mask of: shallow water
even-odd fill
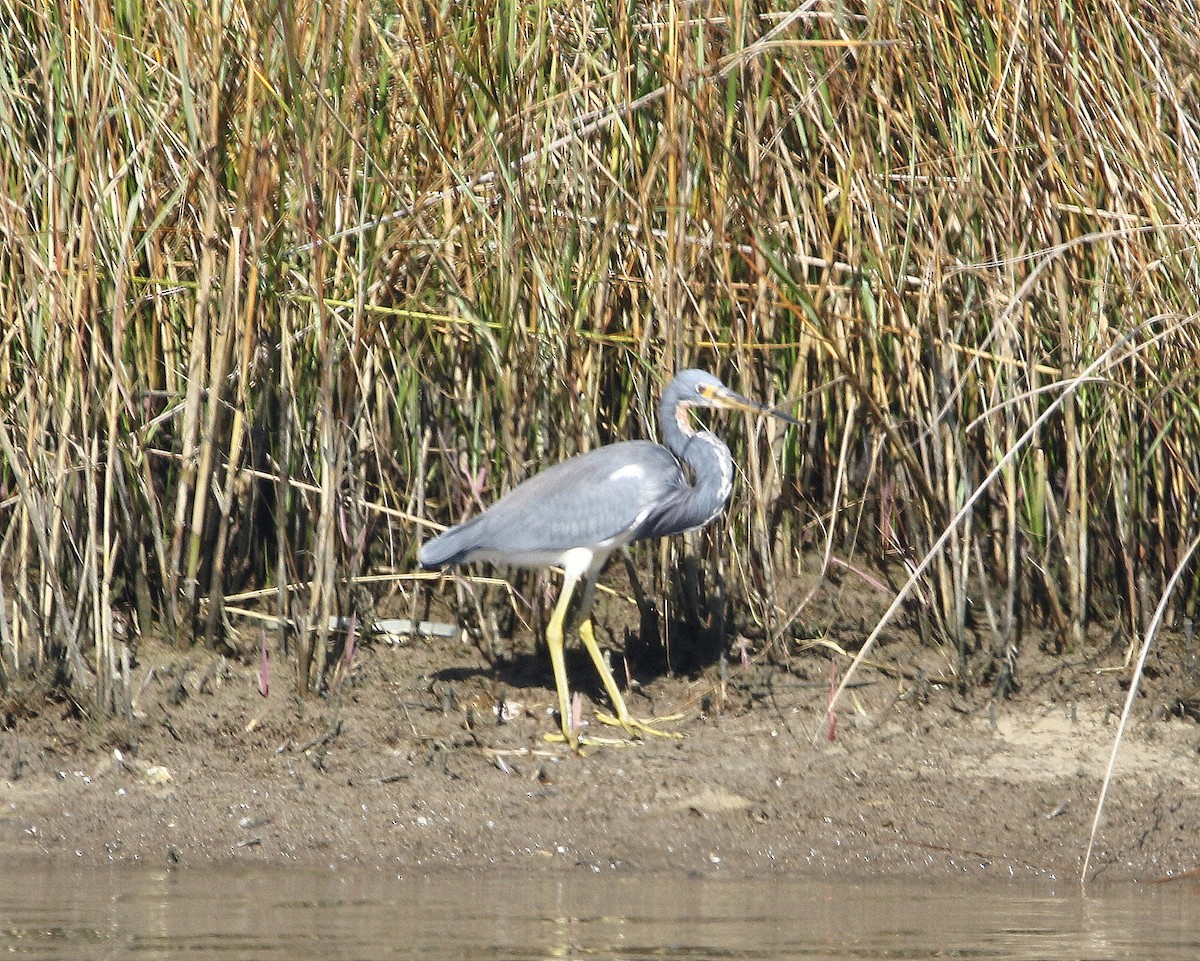
[[[853,884],[678,878],[543,876],[531,878],[399,878],[365,870],[319,872],[285,868],[198,868],[170,871],[125,866],[101,871],[0,868],[0,954],[19,959],[286,959],[533,959],[582,957],[604,959],[876,959],[952,957],[1028,961],[1123,959],[1200,959],[1200,887],[1188,884],[1109,888],[1088,893],[974,883],[917,885],[892,882]]]

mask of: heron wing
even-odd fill
[[[429,542],[421,550],[419,561],[427,566],[481,559],[519,565],[552,563],[565,551],[575,548],[594,548],[605,552],[661,528],[661,514],[689,487],[677,460],[665,447],[646,441],[629,441],[603,447],[556,464],[516,487],[485,512]]]

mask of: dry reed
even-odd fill
[[[792,405],[807,431],[725,425],[744,473],[726,528],[642,553],[662,591],[683,549],[724,586],[706,616],[753,624],[783,652],[799,626],[776,592],[813,551],[886,574],[920,562],[981,481],[1080,372],[1119,342],[1137,347],[1077,386],[948,534],[910,611],[934,639],[953,646],[964,679],[1005,658],[1036,617],[1062,649],[1084,646],[1090,618],[1115,619],[1136,639],[1198,529],[1198,258],[1200,13],[1193,2],[962,3],[648,4],[619,10],[583,3],[246,5],[36,4],[0,0],[0,686],[24,675],[54,679],[90,710],[123,710],[128,700],[125,618],[172,640],[242,648],[222,604],[243,587],[272,587],[270,613],[286,625],[299,691],[328,688],[345,662],[331,615],[369,617],[373,597],[351,587],[367,569],[408,571],[427,522],[451,522],[538,468],[586,447],[652,432],[653,397],[670,370],[705,365],[748,394]],[[1172,594],[1166,622],[1195,607],[1195,571]]]

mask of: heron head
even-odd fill
[[[764,415],[774,416],[794,424],[800,425],[794,418],[741,395],[727,387],[714,375],[700,369],[688,369],[677,374],[664,395],[664,401],[671,401],[681,419],[689,407],[721,408],[744,411]]]

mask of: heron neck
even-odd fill
[[[666,445],[676,457],[691,469],[694,481],[688,507],[695,527],[710,521],[723,507],[731,492],[733,476],[733,463],[729,448],[714,434],[707,431],[694,432],[686,423],[686,409],[682,407],[662,405],[659,412],[660,426]]]
[[[658,414],[659,428],[666,446],[680,460],[690,464],[691,460],[687,453],[690,442],[697,437],[697,433],[688,420],[690,406],[684,398],[675,396],[670,389],[664,395],[658,406]]]

